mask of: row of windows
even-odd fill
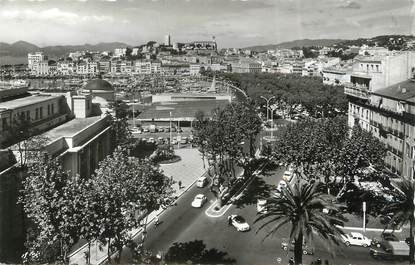
[[[35,115],[34,120],[44,119],[43,118],[43,107],[37,107],[39,108],[35,108]],[[30,110],[26,110],[28,111],[23,111],[18,114],[21,119],[24,120],[31,120],[31,114]],[[54,105],[53,103],[47,105],[47,116],[53,115],[55,111],[54,109]]]
[[[370,67],[372,71],[376,68],[376,71],[379,72],[379,65],[375,65],[371,64]],[[369,64],[366,64],[366,70],[369,71]],[[360,64],[360,68],[362,69],[364,68],[364,64]]]

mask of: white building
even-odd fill
[[[166,35],[165,38],[164,45],[166,46],[170,46],[171,44],[171,36],[170,35]]]
[[[114,57],[122,57],[126,55],[127,48],[118,48],[114,49]]]
[[[47,61],[47,56],[42,52],[37,52],[33,53],[28,53],[28,68],[32,71],[35,66],[36,65],[45,61]]]

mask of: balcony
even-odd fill
[[[363,85],[356,84],[350,83],[344,83],[344,93],[347,95],[355,97],[366,100],[370,99],[369,98],[370,93],[368,87]]]

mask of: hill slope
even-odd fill
[[[53,46],[39,47],[33,44],[23,41],[19,41],[11,44],[0,42],[0,56],[19,57],[25,56],[31,52],[42,51],[49,56],[54,57],[61,57],[66,55],[70,52],[86,50],[93,51],[111,51],[117,48],[130,46],[124,43],[118,42],[99,43],[94,45],[89,44],[79,45],[73,45]]]
[[[301,40],[297,40],[275,44],[264,45],[248,47],[244,49],[249,49],[251,50],[260,52],[261,51],[266,51],[270,49],[280,49],[289,48],[300,47],[321,46],[330,46],[339,43],[343,42],[346,40],[338,39],[303,39]]]

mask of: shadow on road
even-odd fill
[[[227,257],[228,254],[213,248],[209,249],[206,249],[206,244],[201,240],[193,240],[195,241],[183,242],[176,242],[169,248],[164,257],[167,264],[185,264],[190,261],[194,264],[235,264],[236,260],[232,258]]]
[[[267,198],[270,196],[270,192],[276,188],[275,186],[266,183],[262,178],[256,177],[255,178],[245,191],[244,191],[242,195],[239,199],[234,201],[233,204],[238,208],[242,208],[248,205],[252,204],[256,204],[258,199],[262,199]]]

